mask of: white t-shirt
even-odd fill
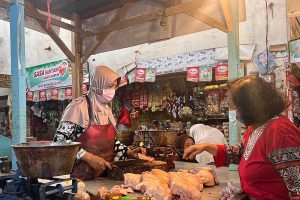
[[[194,141],[195,139],[195,144],[201,144],[205,143],[214,144],[226,144],[227,146],[227,142],[225,138],[223,133],[217,129],[203,124],[196,124],[192,126],[189,131],[189,136],[193,137]],[[201,164],[206,164],[212,162],[214,162],[213,156],[209,153],[207,152],[202,152],[204,153],[199,154],[196,156],[196,160]]]

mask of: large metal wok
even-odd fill
[[[23,176],[34,178],[43,178],[48,179],[57,176],[65,175],[71,173],[76,157],[80,147],[80,143],[76,142],[70,143],[42,142],[31,142],[29,143],[24,143],[12,145],[14,151],[20,168],[21,174]]]

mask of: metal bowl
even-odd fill
[[[43,178],[47,179],[51,178],[55,176],[59,176],[69,174],[72,172],[73,166],[78,152],[80,147],[80,143],[76,142],[70,143],[42,142],[32,142],[28,143],[24,143],[12,145],[14,151],[20,168],[21,174],[23,176],[34,178]]]

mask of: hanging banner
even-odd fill
[[[58,100],[58,96],[59,90],[58,88],[52,88],[51,91],[51,100]]]
[[[58,94],[58,100],[63,101],[65,100],[65,89],[59,89]]]
[[[46,96],[47,100],[51,100],[51,89],[47,89],[46,92]]]
[[[156,76],[156,68],[147,68],[146,71],[145,82],[155,82]]]
[[[68,100],[72,99],[72,88],[66,88],[65,91],[65,99],[70,99]]]
[[[186,81],[194,82],[198,82],[199,80],[199,76],[200,72],[199,70],[199,66],[194,66],[192,67],[187,67],[187,70]]]
[[[146,68],[136,68],[135,73],[135,81],[138,82],[145,82],[146,76]]]
[[[27,76],[28,88],[31,92],[32,91],[42,90],[55,87],[65,87],[71,85],[72,85],[72,80],[71,76],[69,72],[69,68],[72,64],[67,60],[58,60],[60,61],[53,62],[46,64],[28,68],[26,70]]]
[[[300,39],[295,39],[297,40],[293,40],[289,42],[289,46],[290,58],[290,63],[295,63],[300,62],[300,47],[299,49],[300,43]]]
[[[34,92],[30,91],[28,93],[27,91],[26,100],[29,101],[33,101]]]
[[[212,81],[212,67],[210,66],[201,66],[200,69],[200,74],[199,81]]]
[[[46,101],[47,99],[46,95],[46,91],[44,90],[40,91],[39,92],[39,101]]]
[[[216,65],[215,68],[215,79],[218,80],[228,80],[228,64],[218,64],[220,65]]]
[[[39,102],[39,92],[37,91],[32,92],[34,93],[33,96],[33,100],[31,101],[35,102]]]
[[[70,61],[68,60],[61,60],[57,61],[32,67],[26,68],[27,79],[28,85],[28,90],[33,91],[44,90],[50,88],[60,88],[67,87],[72,85],[72,66]],[[83,64],[83,83],[89,83],[89,66],[88,62],[87,62]]]
[[[135,82],[136,73],[135,70],[137,69],[135,69],[133,70],[127,74],[128,83],[130,84],[134,82]]]

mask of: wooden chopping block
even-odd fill
[[[167,163],[162,161],[157,161],[155,160],[149,163],[150,162],[135,162],[131,160],[129,161],[118,161],[117,164],[113,164],[112,169],[113,170],[108,171],[107,174],[107,178],[114,179],[114,180],[123,181],[124,179],[124,174],[127,173],[131,173],[140,174],[146,171],[149,171],[153,169],[160,169],[166,171],[168,171]]]

